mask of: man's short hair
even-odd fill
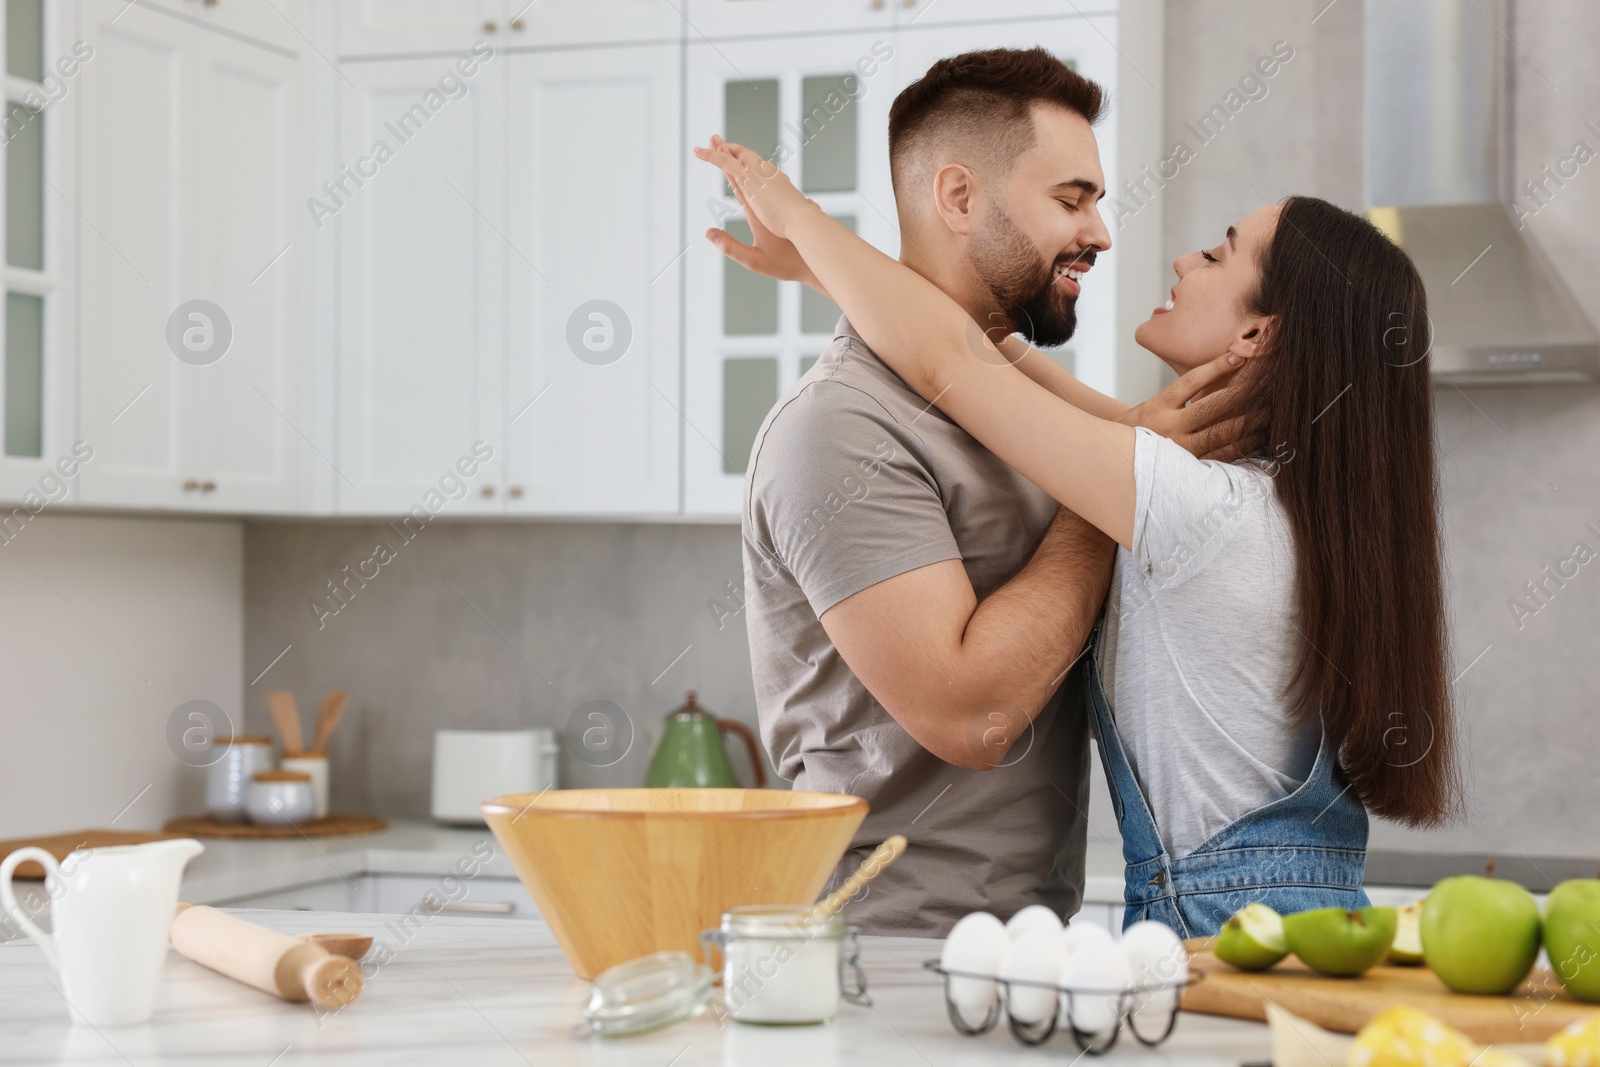
[[[1039,46],[1029,49],[993,49],[971,52],[939,60],[918,80],[905,88],[895,99],[889,116],[889,158],[896,197],[904,203],[913,191],[906,186],[937,159],[948,163],[951,149],[987,178],[998,179],[1007,176],[1016,159],[1034,146],[1036,136],[1030,111],[1035,103],[1054,104],[1079,115],[1092,125],[1102,116],[1103,89]]]

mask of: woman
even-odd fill
[[[1170,301],[1137,330],[1136,340],[1181,375],[1214,362],[1237,368],[1235,426],[1244,442],[1237,462],[1195,458],[1171,440],[1113,421],[1125,406],[1086,387],[1013,335],[996,348],[953,299],[830,219],[759,154],[716,140],[696,154],[725,170],[777,263],[832,296],[875,355],[998,456],[1118,542],[1117,564],[1089,672],[1091,713],[1124,839],[1126,923],[1157,918],[1187,937],[1211,934],[1242,904],[1259,900],[1284,913],[1322,906],[1360,907],[1369,812],[1415,825],[1437,825],[1453,811],[1456,789],[1435,482],[1426,303],[1421,281],[1406,255],[1365,220],[1316,199],[1296,197],[1247,215],[1215,248],[1179,257]]]

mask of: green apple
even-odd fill
[[[1223,926],[1213,946],[1213,954],[1220,960],[1242,970],[1256,971],[1268,969],[1289,954],[1283,931],[1283,920],[1272,908],[1260,903],[1251,903],[1240,909]]]
[[[1550,892],[1545,905],[1544,940],[1552,968],[1572,996],[1585,1002],[1600,1002],[1600,879],[1562,881]]]
[[[1424,904],[1420,927],[1425,962],[1447,987],[1456,992],[1499,995],[1511,991],[1527,976],[1540,950],[1541,922],[1538,905],[1526,888],[1513,882],[1469,875],[1445,878],[1434,886]]]
[[[1420,918],[1424,901],[1417,901],[1398,909],[1397,914],[1398,921],[1395,936],[1387,957],[1387,962],[1394,965],[1409,966],[1420,965],[1424,961],[1420,931]]]
[[[1397,909],[1390,907],[1367,907],[1354,910],[1335,908],[1316,909],[1286,916],[1283,921],[1285,937],[1290,950],[1308,966],[1324,974],[1337,977],[1351,977],[1360,975],[1385,958],[1394,939],[1398,923]]]

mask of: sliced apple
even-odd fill
[[[1220,960],[1242,970],[1257,971],[1270,968],[1285,957],[1289,951],[1285,938],[1283,920],[1275,910],[1261,903],[1251,903],[1240,909],[1224,924],[1213,946],[1213,954]]]
[[[1397,928],[1387,958],[1387,963],[1404,966],[1414,966],[1422,964],[1424,959],[1421,940],[1420,923],[1424,901],[1417,901],[1397,909]]]

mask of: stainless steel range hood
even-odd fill
[[[1527,384],[1600,380],[1600,337],[1556,272],[1508,208],[1511,98],[1507,54],[1512,51],[1505,0],[1367,0],[1365,11],[1366,164],[1369,216],[1412,256],[1426,285],[1433,327],[1432,371],[1436,379],[1461,384]]]

